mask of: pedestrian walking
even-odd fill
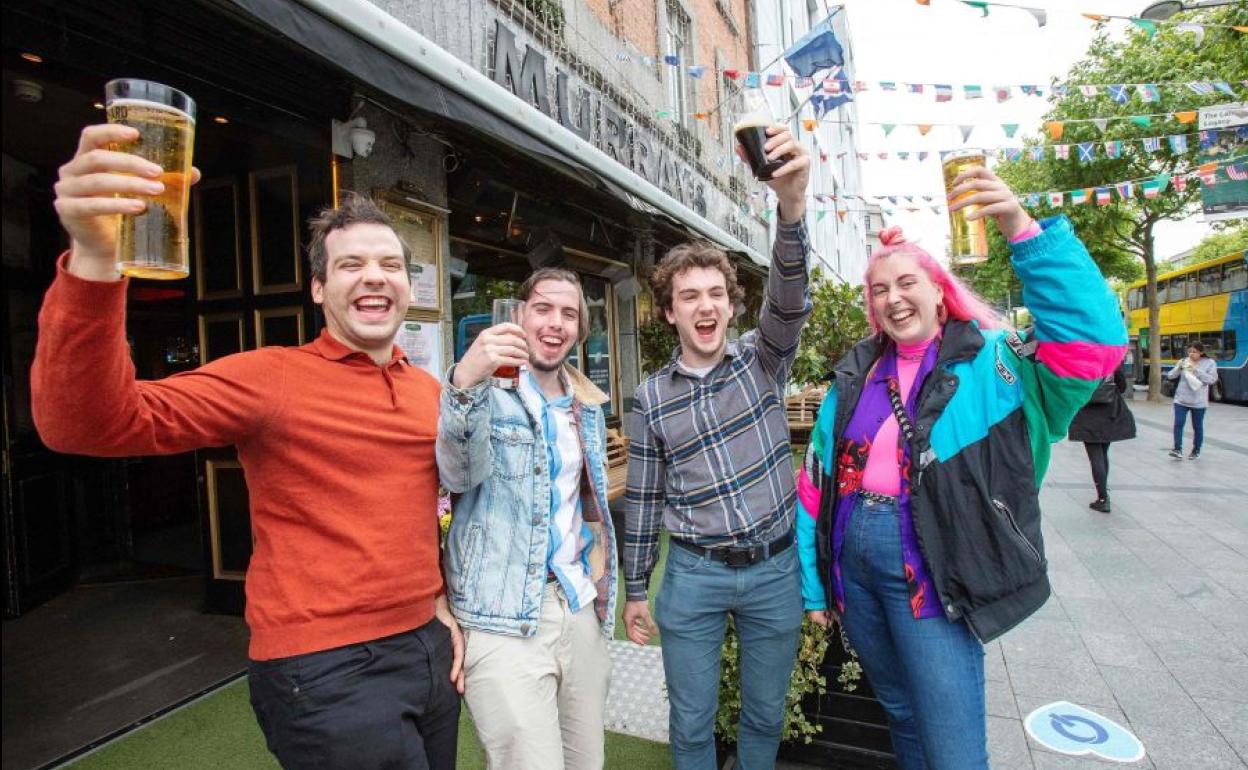
[[[988,766],[983,644],[1001,636],[1042,606],[1050,594],[1041,530],[1038,488],[1048,465],[1052,443],[1065,436],[1070,420],[1126,352],[1126,335],[1115,297],[1065,217],[1033,222],[1006,184],[982,166],[960,174],[953,184],[951,211],[975,204],[967,219],[992,218],[1011,245],[1013,267],[1022,281],[1024,301],[1035,319],[1034,333],[1009,331],[1001,317],[924,250],[905,241],[897,227],[885,230],[864,279],[865,305],[874,332],[835,365],[834,380],[822,404],[799,478],[798,534],[804,603],[812,620],[824,626],[838,616],[888,719],[897,763],[904,770],[986,770]]]
[[[1123,396],[1129,388],[1124,369],[1120,366],[1100,383],[1086,406],[1080,410],[1072,421],[1068,435],[1070,440],[1084,443],[1089,460],[1097,497],[1088,507],[1103,513],[1110,513],[1111,509],[1108,491],[1109,453],[1110,443],[1135,438],[1136,427],[1133,415]]]
[[[1188,355],[1179,361],[1166,375],[1169,380],[1177,380],[1174,397],[1173,445],[1169,455],[1175,459],[1182,459],[1183,438],[1188,414],[1192,414],[1193,442],[1189,460],[1196,460],[1200,456],[1204,435],[1203,421],[1208,404],[1210,388],[1218,379],[1216,363],[1206,355],[1204,343],[1194,342],[1188,347]]]

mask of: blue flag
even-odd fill
[[[816,71],[834,66],[842,66],[844,62],[843,50],[832,29],[832,20],[836,11],[822,22],[816,25],[783,54],[784,59],[796,74],[806,77],[812,77]]]
[[[840,88],[834,93],[820,93],[828,91],[827,80],[823,81],[810,98],[810,102],[814,109],[817,118],[822,118],[829,112],[843,104],[853,100],[853,95],[848,79],[837,78],[835,82]]]

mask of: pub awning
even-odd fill
[[[366,0],[227,0],[249,16],[348,75],[422,113],[515,150],[592,189],[602,190],[644,214],[665,218],[731,252],[738,252],[762,267],[770,263],[762,255],[622,165],[557,122]]]

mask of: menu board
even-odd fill
[[[410,250],[409,275],[411,282],[410,310],[440,313],[441,309],[440,230],[440,217],[436,214],[419,210],[384,199],[380,204],[392,221],[396,232]]]
[[[406,355],[411,364],[424,369],[440,381],[445,372],[442,351],[442,323],[435,321],[406,321],[401,324],[396,337],[396,343]]]

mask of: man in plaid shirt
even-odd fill
[[[773,767],[783,725],[784,705],[802,622],[799,567],[793,540],[796,493],[783,391],[797,351],[801,329],[811,309],[807,273],[808,237],[804,223],[810,157],[783,126],[768,128],[767,156],[788,159],[768,183],[779,199],[777,234],[765,297],[756,328],[730,344],[725,337],[735,303],[744,296],[726,254],[708,244],[688,243],[672,249],[650,277],[656,302],[679,335],[680,349],[670,362],[640,385],[636,394],[625,505],[624,569],[628,599],[623,617],[630,639],[644,645],[655,629],[647,601],[647,583],[657,558],[660,524],[668,529],[672,544],[656,606],[670,705],[670,743],[676,770],[715,768],[713,732],[726,615],[732,615],[740,641],[742,705],[738,737],[738,765],[745,770]]]

